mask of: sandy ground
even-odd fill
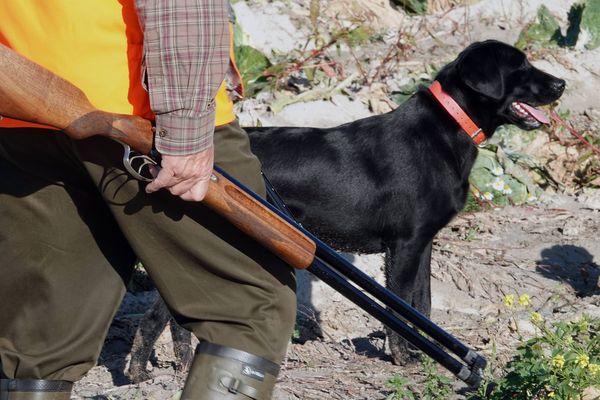
[[[600,241],[600,196],[597,191],[585,196],[548,195],[541,203],[459,215],[435,240],[432,268],[433,290],[433,320],[471,346],[489,357],[497,347],[496,366],[503,365],[514,350],[519,337],[535,334],[525,311],[516,315],[520,327],[517,333],[501,300],[505,294],[529,294],[534,308],[550,321],[573,318],[584,313],[600,318]],[[274,396],[274,400],[303,399],[384,399],[393,391],[386,381],[396,374],[408,375],[417,391],[423,378],[422,366],[398,367],[391,363],[381,324],[305,273],[299,275],[299,314],[303,319],[299,337],[291,343]],[[514,43],[520,29],[531,17],[540,4],[545,3],[564,24],[570,1],[499,1],[485,0],[475,5],[423,18],[400,16],[394,22],[415,33],[416,49],[404,63],[398,64],[394,76],[384,83],[391,85],[416,69],[426,71],[428,62],[448,62],[470,41],[494,38]],[[176,373],[170,335],[165,331],[157,345],[151,364],[153,379],[138,385],[130,384],[124,374],[134,332],[140,318],[155,296],[152,291],[127,295],[109,333],[99,363],[75,389],[75,399],[175,399],[185,377]],[[259,0],[235,4],[238,18],[255,46],[267,51],[287,51],[307,35],[308,1],[266,2]],[[292,104],[276,114],[269,112],[269,104],[277,99],[268,94],[237,106],[243,124],[330,126],[372,114],[367,101],[358,97],[338,95],[328,100]],[[559,107],[576,115],[588,115],[588,124],[598,124],[600,99],[595,92],[600,84],[600,51],[561,50],[541,56],[536,65],[567,80],[568,87]],[[381,280],[382,255],[348,255],[354,264]],[[369,68],[374,68],[393,40],[384,35],[382,42],[363,51],[372,53]],[[345,66],[350,74],[354,65],[349,58]]]

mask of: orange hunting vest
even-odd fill
[[[96,108],[109,112],[138,115],[148,119],[153,119],[148,96],[142,85],[141,66],[143,47],[143,34],[139,24],[133,0],[0,0],[0,42],[50,70],[80,88]],[[232,102],[227,93],[224,81],[216,95],[216,125],[225,125],[235,119]],[[0,127],[34,125],[18,121],[6,119],[0,121]]]

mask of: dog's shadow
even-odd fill
[[[585,248],[572,245],[556,245],[546,249],[541,252],[541,259],[536,261],[536,270],[544,276],[570,285],[580,297],[588,296],[600,293],[599,281],[600,275],[600,266],[594,261],[594,257]]]

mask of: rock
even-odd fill
[[[346,19],[350,21],[364,21],[372,29],[377,32],[384,31],[390,29],[396,30],[401,26],[405,19],[405,15],[397,10],[392,8],[389,1],[383,0],[333,0],[328,3],[325,11],[329,16],[335,19]]]
[[[389,93],[387,85],[380,83],[375,83],[370,86],[368,91],[365,93],[361,93],[360,96],[364,101],[368,103],[371,111],[375,114],[383,114],[394,110],[397,106],[389,97]]]
[[[364,118],[372,115],[367,106],[359,101],[352,101],[347,96],[337,95],[332,97],[332,101],[321,100],[291,104],[287,106],[280,112],[269,118],[262,118],[263,126],[310,126],[326,128],[336,126],[360,118]]]
[[[600,189],[585,188],[583,194],[578,197],[578,201],[586,207],[595,210],[600,210]]]
[[[245,2],[236,2],[233,6],[237,21],[246,37],[244,43],[253,47],[268,55],[273,52],[288,53],[295,49],[298,45],[303,44],[306,40],[306,34],[297,29],[288,14],[281,11],[280,9],[285,6],[280,2],[274,2],[257,9],[250,8]]]
[[[576,237],[579,235],[580,231],[580,221],[578,221],[574,219],[571,219],[566,221],[562,228],[562,234],[565,236]]]
[[[599,388],[590,386],[584,390],[582,396],[582,400],[595,400],[599,398],[600,398],[600,390]]]

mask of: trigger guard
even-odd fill
[[[147,182],[151,182],[153,179],[145,177],[141,173],[142,168],[149,165],[159,165],[156,161],[149,156],[140,154],[136,155],[136,153],[127,144],[120,142],[124,148],[123,160],[123,165],[127,172],[131,175],[136,179]],[[142,159],[141,164],[137,170],[132,166],[132,161]]]

